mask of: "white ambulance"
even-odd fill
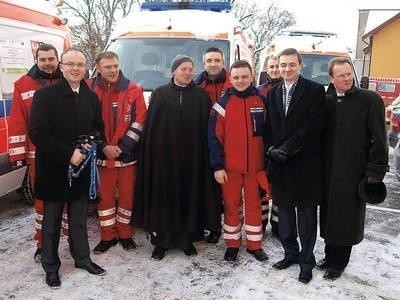
[[[202,54],[208,47],[217,47],[224,51],[227,68],[236,60],[242,59],[247,60],[253,65],[253,55],[254,47],[249,35],[231,13],[231,4],[226,1],[179,1],[175,2],[167,1],[154,1],[141,4],[140,10],[133,13],[119,22],[112,33],[107,49],[116,52],[119,56],[121,68],[125,75],[143,87],[145,91],[146,100],[153,89],[168,82],[171,77],[171,60],[178,54],[187,55],[193,59],[196,73],[200,73],[203,69]]]
[[[41,0],[28,1],[20,0],[0,0],[0,196],[18,189],[18,195],[25,200],[30,201],[32,200],[29,187],[29,182],[23,180],[26,174],[26,167],[15,169],[11,169],[8,157],[8,118],[12,104],[13,92],[13,82],[26,73],[34,65],[34,54],[37,47],[42,43],[49,43],[55,46],[60,52],[71,46],[71,40],[69,28],[65,24],[66,20],[61,18],[57,6],[52,2]]]
[[[301,30],[289,29],[281,32],[260,54],[260,66],[257,84],[262,84],[266,73],[266,59],[269,55],[273,54],[277,55],[281,51],[287,48],[294,48],[298,50],[302,57],[303,61],[303,67],[301,71],[302,76],[322,84],[326,87],[329,85],[330,81],[328,71],[328,64],[331,59],[337,56],[341,56],[350,57],[349,49],[345,45],[335,33],[319,31],[307,31]],[[358,86],[357,76],[354,76],[357,86]],[[355,75],[354,67],[352,64],[353,71]]]

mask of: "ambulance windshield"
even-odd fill
[[[118,54],[121,68],[125,76],[143,87],[145,91],[150,91],[159,86],[168,83],[171,77],[171,60],[178,54],[183,54],[192,58],[195,66],[195,76],[203,70],[202,54],[208,47],[219,47],[225,54],[225,61],[229,61],[229,42],[220,40],[206,40],[182,38],[164,38],[126,38],[118,39],[112,42],[107,50],[113,51]]]
[[[328,70],[329,61],[333,58],[337,56],[333,55],[308,54],[301,53],[303,61],[303,67],[301,71],[302,76],[309,79],[317,82],[324,85],[326,87],[329,85],[330,81]],[[358,87],[358,81],[356,76],[354,76],[355,72],[352,64],[353,72],[353,77],[356,82],[355,83]]]

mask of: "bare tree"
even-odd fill
[[[90,67],[93,67],[94,59],[99,52],[103,51],[110,36],[114,24],[117,18],[124,17],[128,15],[134,4],[140,2],[137,0],[70,0],[64,2],[62,8],[66,14],[72,17],[77,25],[71,26],[74,44],[82,49],[87,56]]]
[[[266,46],[279,32],[288,27],[295,25],[295,19],[292,13],[286,10],[281,9],[272,1],[263,1],[261,6],[259,1],[251,0],[231,0],[233,7],[233,11],[236,17],[240,20],[244,27],[244,29],[248,29],[252,34],[256,50]],[[258,54],[256,57],[256,64],[258,61]]]

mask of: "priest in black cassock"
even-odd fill
[[[221,224],[220,216],[221,208],[220,191],[213,177],[213,173],[209,165],[207,141],[207,126],[211,103],[208,95],[204,90],[194,84],[193,79],[194,65],[191,57],[179,55],[172,60],[171,66],[172,78],[169,84],[156,88],[152,94],[150,101],[146,123],[144,129],[138,166],[139,170],[136,187],[136,193],[132,220],[135,225],[143,228],[151,233],[151,242],[155,247],[152,253],[152,258],[159,260],[163,259],[167,250],[173,248],[182,249],[187,256],[198,254],[192,242],[204,239],[204,229],[213,230],[220,230]]]

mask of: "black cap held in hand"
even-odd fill
[[[363,178],[359,184],[358,189],[358,194],[361,200],[362,201],[366,203],[373,204],[378,204],[382,203],[385,199],[387,194],[386,186],[383,182],[373,183],[368,183],[368,178]]]

